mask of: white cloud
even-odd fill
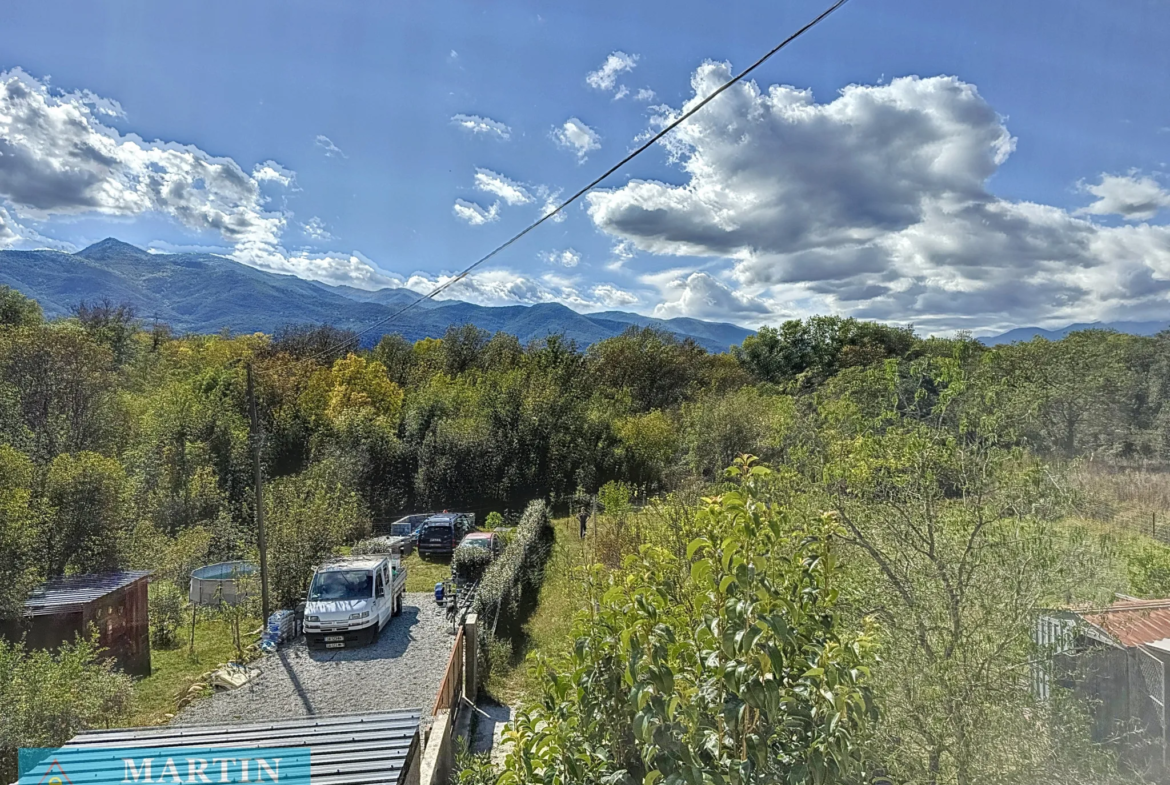
[[[613,100],[617,101],[622,99],[626,97],[629,93],[629,89],[624,85],[620,85],[613,95]]]
[[[328,283],[347,285],[362,289],[373,290],[389,286],[400,287],[405,284],[400,277],[386,274],[377,269],[371,260],[356,251],[350,254],[310,254],[302,252],[288,256],[284,261],[283,270],[303,278],[318,280]]]
[[[753,316],[757,318],[771,313],[769,307],[756,298],[732,290],[705,272],[693,272],[688,275],[672,276],[664,280],[659,276],[649,276],[644,280],[649,283],[657,283],[665,299],[654,308],[654,315],[661,318],[686,317],[706,319],[723,319],[735,317]]]
[[[559,205],[560,196],[562,192],[561,189],[551,190],[547,187],[542,185],[536,188],[538,197],[543,200],[543,204],[541,208],[541,217],[546,216],[554,212]],[[566,212],[562,211],[553,216],[550,220],[554,223],[559,223],[564,221],[567,216]]]
[[[1118,215],[1130,221],[1153,219],[1161,209],[1170,208],[1170,192],[1162,188],[1159,182],[1150,176],[1140,176],[1134,171],[1127,176],[1102,174],[1098,184],[1080,184],[1081,190],[1098,198],[1094,203],[1075,211],[1080,214],[1107,215]]]
[[[577,118],[573,117],[566,121],[561,128],[554,128],[553,137],[559,146],[574,151],[578,157],[579,161],[584,161],[590,151],[599,149],[601,137],[593,129]]]
[[[315,137],[315,145],[323,149],[326,157],[330,157],[339,156],[343,158],[349,157],[338,147],[334,143],[330,138],[322,134]]]
[[[617,77],[622,73],[632,71],[636,66],[639,56],[619,51],[614,51],[609,55],[601,66],[595,71],[589,73],[586,77],[586,83],[592,88],[604,91],[610,91],[615,88]]]
[[[233,159],[213,156],[196,147],[173,142],[147,141],[134,134],[124,134],[102,122],[103,118],[126,116],[119,104],[84,91],[69,93],[54,90],[20,69],[0,73],[0,191],[3,244],[24,247],[69,247],[18,223],[19,218],[43,221],[62,216],[97,215],[130,218],[152,214],[166,216],[195,234],[190,244],[204,246],[226,243],[231,258],[259,268],[318,280],[364,286],[387,278],[359,254],[323,255],[288,254],[280,242],[291,215],[269,209],[261,186],[295,187],[295,173],[270,160],[255,166],[250,174]]]
[[[295,181],[295,172],[287,169],[273,161],[270,160],[258,165],[253,169],[252,176],[257,182],[272,182],[285,187],[291,186]]]
[[[640,88],[634,96],[634,100],[641,102],[648,102],[655,99],[656,95],[654,90],[647,88]]]
[[[499,203],[493,203],[490,207],[485,208],[476,203],[461,199],[456,199],[453,208],[453,214],[457,217],[471,225],[481,225],[497,220],[499,211]]]
[[[551,251],[540,254],[540,258],[548,263],[559,265],[566,268],[572,268],[577,266],[580,262],[581,258],[579,253],[572,248],[567,248],[560,251]]]
[[[326,241],[334,239],[324,223],[319,217],[314,216],[301,226],[304,233],[312,239],[316,241]]]
[[[497,268],[478,271],[452,285],[436,297],[440,299],[457,299],[483,305],[495,306],[555,302],[583,311],[599,310],[629,305],[639,301],[637,297],[611,284],[596,284],[583,293],[578,279],[550,273],[534,278],[510,270]],[[407,279],[404,286],[420,293],[426,293],[452,280],[455,276],[446,274],[435,276],[425,273],[417,273]]]
[[[4,208],[0,207],[0,250],[14,246],[17,241],[21,239],[21,233],[18,231],[19,227]]]
[[[524,185],[511,180],[504,176],[487,169],[480,168],[475,172],[474,185],[477,190],[498,197],[510,206],[531,203],[533,198]]]
[[[632,293],[619,288],[611,284],[603,284],[593,287],[592,292],[595,298],[602,304],[611,308],[619,308],[629,306],[639,302],[639,298]]]
[[[665,145],[686,176],[680,185],[644,180],[589,195],[589,214],[599,228],[650,253],[726,260],[704,265],[720,278],[704,273],[679,275],[663,285],[661,313],[718,316],[718,312],[762,314],[761,305],[784,310],[828,311],[915,324],[927,330],[1126,318],[1160,318],[1170,301],[1170,226],[1106,227],[1051,206],[1000,199],[989,192],[986,184],[1016,144],[1001,118],[973,86],[952,77],[906,77],[880,86],[848,86],[833,100],[818,104],[809,91],[778,85],[762,90],[752,82],[731,88],[668,137]],[[1125,184],[1103,178],[1093,210],[1120,211],[1133,219],[1151,215],[1150,186],[1131,176]],[[705,63],[693,75],[694,97],[678,111],[668,109],[656,122],[665,123],[730,77],[728,64]]]
[[[257,177],[247,174],[233,159],[214,157],[192,146],[146,141],[134,135],[124,135],[102,124],[92,108],[93,99],[82,99],[76,94],[57,94],[21,70],[0,73],[0,194],[18,214],[40,220],[53,216],[95,213],[117,216],[133,216],[151,212],[164,213],[190,229],[215,232],[235,246],[273,245],[285,221],[281,214],[266,212]],[[259,169],[263,177],[288,178],[292,174],[265,163]]]
[[[493,136],[505,140],[510,139],[511,129],[507,124],[477,115],[457,114],[450,119],[452,123],[474,135],[481,135]]]

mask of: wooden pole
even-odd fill
[[[266,627],[270,614],[269,590],[265,531],[264,524],[263,483],[261,461],[261,450],[263,437],[262,426],[258,413],[254,386],[252,365],[250,361],[246,364],[248,405],[251,423],[251,436],[253,459],[255,495],[255,517],[261,576],[262,624]]]

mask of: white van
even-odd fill
[[[309,648],[342,648],[350,645],[372,643],[389,620],[401,612],[406,582],[406,572],[397,556],[357,556],[334,559],[318,567],[311,582],[306,602],[303,628]]]

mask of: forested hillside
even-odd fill
[[[590,536],[599,567],[577,583],[578,646],[543,660],[548,694],[534,697],[518,722],[516,742],[545,781],[622,782],[676,766],[679,749],[689,749],[702,771],[754,771],[733,781],[762,782],[806,772],[816,782],[861,781],[883,768],[917,782],[1034,782],[1047,765],[1056,781],[1088,771],[1106,781],[1117,771],[1109,750],[1089,744],[1082,707],[1072,706],[1057,728],[1025,689],[1000,689],[1027,669],[1034,612],[1045,604],[1102,600],[1115,591],[1169,591],[1162,552],[1130,560],[1131,545],[1064,523],[1077,509],[1079,492],[1063,474],[1068,460],[1092,457],[1093,464],[1164,464],[1170,457],[1170,336],[1141,337],[1093,331],[989,349],[968,337],[920,339],[909,330],[825,316],[763,329],[726,355],[638,326],[584,349],[555,337],[529,344],[466,326],[414,343],[392,334],[368,351],[350,352],[348,333],[331,328],[290,326],[270,335],[180,335],[109,304],[82,306],[70,317],[46,322],[36,302],[0,288],[0,611],[11,614],[36,582],[52,576],[130,566],[155,569],[151,619],[160,640],[173,633],[184,577],[194,564],[249,555],[255,546],[246,373],[252,367],[264,435],[262,453],[274,594],[282,605],[297,600],[313,560],[366,534],[372,522],[426,507],[513,511],[542,496],[557,508],[607,487],[627,487],[649,502],[647,512],[614,518]],[[37,741],[116,716],[128,699],[117,677],[88,672],[92,701],[63,707]],[[751,707],[725,739],[698,740],[731,705]],[[5,648],[0,664],[12,673],[32,662]],[[693,696],[687,707],[664,699],[677,689]],[[567,690],[585,678],[595,691]],[[573,764],[548,750],[572,750]],[[683,643],[683,630],[707,630]]]

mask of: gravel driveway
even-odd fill
[[[422,708],[428,713],[433,705],[454,641],[443,610],[436,606],[431,593],[406,593],[402,615],[391,619],[373,645],[351,649],[310,651],[302,638],[251,664],[263,673],[243,688],[195,701],[173,719],[172,724],[247,722],[319,714],[347,713],[400,708]]]

